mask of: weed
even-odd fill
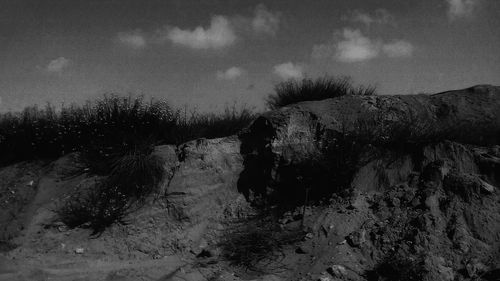
[[[123,222],[124,218],[133,207],[140,207],[146,197],[153,193],[163,177],[163,164],[159,158],[148,150],[138,150],[127,154],[121,157],[113,163],[111,173],[105,178],[89,189],[77,192],[65,201],[64,205],[57,211],[63,223],[71,227],[87,227],[93,230],[94,234],[100,233],[107,227],[116,222]]]
[[[220,244],[224,258],[228,260],[233,265],[240,266],[246,270],[259,271],[263,271],[267,268],[278,265],[283,255],[284,246],[297,242],[303,238],[303,231],[286,231],[280,228],[278,224],[271,218],[262,214],[237,223],[232,227],[223,235],[223,239]]]
[[[361,86],[357,87],[353,86],[350,78],[346,77],[337,78],[328,76],[323,76],[325,77],[315,79],[305,78],[301,80],[289,80],[279,83],[274,87],[275,93],[269,96],[267,100],[267,104],[270,109],[276,109],[291,104],[303,101],[312,101],[338,97],[346,95],[371,95],[375,94],[375,87],[371,86],[367,87]]]

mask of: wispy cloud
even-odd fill
[[[119,42],[129,47],[136,49],[141,49],[145,47],[146,47],[147,43],[145,36],[140,30],[133,30],[135,31],[125,32],[119,32],[117,36]]]
[[[412,54],[414,50],[414,46],[410,43],[406,41],[402,40],[397,40],[392,42],[384,44],[382,47],[382,51],[389,57],[394,57],[392,58],[401,57],[410,57]]]
[[[285,80],[288,79],[300,79],[304,77],[303,68],[302,66],[295,64],[291,62],[286,62],[288,63],[278,64],[280,65],[275,65],[273,69],[273,72],[280,77]]]
[[[341,33],[337,32],[335,40],[326,44],[318,44],[313,47],[312,56],[314,58],[332,58],[341,62],[352,63],[366,61],[378,57],[381,53],[386,55],[389,57],[408,57],[412,55],[414,48],[412,44],[403,40],[397,40],[387,43],[386,43],[379,39],[372,39],[362,34],[362,32],[358,29],[345,28]]]
[[[374,24],[381,24],[379,25],[386,24],[395,25],[395,21],[393,16],[385,9],[377,9],[372,13],[367,13],[359,10],[355,10],[348,14],[342,17],[343,20],[352,22],[357,23],[361,23],[368,27]]]
[[[228,19],[223,16],[214,16],[211,20],[210,26],[206,28],[201,26],[199,26],[192,30],[182,29],[178,27],[168,27],[165,35],[165,38],[176,44],[185,46],[194,49],[218,49],[232,45],[236,40],[236,35]]]
[[[55,59],[51,61],[50,61],[46,67],[46,71],[53,73],[60,73],[65,69],[70,66],[71,62],[69,59],[63,57],[59,57]]]
[[[218,80],[233,80],[238,78],[246,74],[246,72],[243,68],[239,67],[232,67],[224,71],[217,71],[216,75]]]
[[[479,4],[481,0],[446,0],[446,1],[448,5],[448,16],[451,20],[455,20],[459,18],[470,17]]]
[[[278,12],[274,13],[268,10],[265,5],[259,4],[256,8],[254,17],[251,22],[252,28],[256,33],[274,35],[279,31],[280,23],[281,13]]]

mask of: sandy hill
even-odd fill
[[[70,154],[50,163],[39,161],[22,162],[0,169],[0,280],[290,280],[500,280],[500,98],[500,87],[477,86],[471,88],[432,95],[390,96],[347,96],[334,99],[294,104],[262,115],[246,130],[238,136],[210,140],[200,139],[177,146],[158,146],[153,153],[163,160],[164,177],[156,193],[141,207],[129,212],[122,224],[116,224],[95,235],[87,228],[70,228],[61,222],[57,210],[72,194],[95,184],[97,176],[86,173],[74,173],[79,167],[78,154]]]

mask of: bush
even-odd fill
[[[92,102],[87,102],[81,106],[74,105],[64,106],[58,111],[51,104],[42,109],[36,106],[29,107],[18,113],[8,113],[0,115],[0,165],[6,165],[15,162],[39,158],[44,159],[53,159],[70,152],[81,152],[82,159],[92,171],[98,174],[109,174],[112,163],[127,153],[152,144],[177,144],[197,138],[215,138],[235,134],[249,124],[255,116],[249,109],[232,107],[219,114],[214,113],[202,114],[194,112],[189,116],[171,108],[166,102],[155,100],[145,101],[143,97],[120,97],[116,95],[106,95]]]
[[[303,239],[305,233],[301,230],[284,230],[270,217],[262,213],[253,217],[248,218],[236,223],[234,226],[228,229],[220,243],[223,257],[233,265],[239,266],[246,270],[259,271],[265,271],[265,269],[272,269],[273,265],[277,265],[283,256],[283,251],[285,246],[295,243]]]
[[[95,234],[101,232],[107,227],[116,222],[123,222],[123,219],[133,206],[140,207],[147,196],[153,193],[163,177],[163,164],[160,158],[147,150],[137,150],[139,151],[130,152],[123,156],[113,163],[111,172],[109,176],[98,182],[92,188],[80,191],[68,198],[62,207],[58,209],[58,213],[63,223],[71,227],[87,227],[92,229]]]
[[[367,87],[362,86],[354,87],[350,78],[344,77],[338,78],[326,76],[324,77],[315,79],[305,78],[301,80],[289,80],[278,84],[274,87],[275,93],[270,95],[267,100],[268,107],[273,110],[287,105],[303,101],[312,101],[321,100],[338,97],[346,95],[371,95],[375,94],[375,87],[371,86]]]
[[[238,108],[235,106],[231,107],[226,107],[222,113],[208,113],[202,114],[195,112],[191,112],[190,116],[187,116],[187,113],[177,112],[177,122],[175,127],[166,139],[170,139],[176,144],[180,144],[190,140],[201,138],[217,138],[236,134],[241,130],[246,127],[255,119],[256,115],[253,111],[245,107]]]
[[[38,158],[55,158],[70,152],[80,151],[92,163],[99,162],[109,164],[116,158],[142,144],[146,140],[156,141],[159,137],[159,133],[174,127],[176,122],[174,113],[165,102],[151,100],[148,104],[142,97],[135,98],[129,97],[119,97],[115,95],[106,95],[94,102],[88,102],[82,106],[63,106],[59,112],[49,105],[42,109],[35,106],[26,108],[22,113],[10,113],[0,116],[0,153],[2,157],[0,164],[5,165],[13,162]],[[97,171],[106,173],[110,171]]]

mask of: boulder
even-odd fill
[[[242,175],[240,189],[257,193],[267,193],[266,188],[294,173],[294,169],[288,169],[286,176],[282,167],[299,166],[317,159],[328,157],[334,159],[339,158],[338,172],[349,169],[349,162],[357,159],[345,159],[352,156],[356,150],[369,150],[371,146],[394,148],[406,144],[405,149],[418,148],[418,144],[447,139],[481,143],[497,137],[500,130],[500,87],[482,85],[461,90],[451,91],[432,95],[356,96],[352,95],[318,101],[311,101],[290,105],[264,114],[257,119],[242,136],[242,152],[245,157],[245,170]],[[434,154],[437,150],[450,156],[450,162],[456,163],[461,172],[475,173],[477,169],[469,160],[475,158],[471,152],[464,160],[456,161],[456,155],[464,156],[462,146],[429,148],[424,154],[430,162],[444,157]],[[364,172],[368,174],[376,174],[372,167]],[[412,169],[408,166],[402,178]],[[327,169],[327,173],[333,172]]]

